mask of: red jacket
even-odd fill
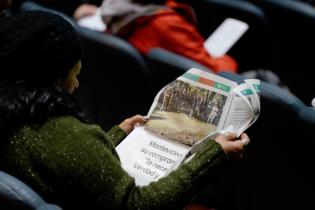
[[[134,21],[120,30],[118,35],[127,40],[142,53],[145,54],[152,48],[157,47],[162,48],[187,57],[208,67],[216,72],[223,71],[229,71],[236,72],[237,68],[237,64],[235,60],[228,55],[218,58],[213,58],[208,54],[203,46],[204,38],[199,33],[196,28],[192,11],[190,6],[178,3],[172,0],[168,0],[166,5],[172,9],[161,9],[153,15],[138,18]]]

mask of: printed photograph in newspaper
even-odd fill
[[[154,109],[147,124],[145,126],[146,129],[156,134],[164,137],[190,146],[196,143],[197,141],[202,139],[211,132],[216,130],[220,120],[227,97],[212,90],[204,88],[202,88],[180,80],[176,80],[164,88],[164,89],[158,97],[157,104]]]

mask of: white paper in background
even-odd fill
[[[242,21],[236,19],[230,18],[226,18],[223,22],[207,39],[204,43],[204,46],[207,51],[211,56],[216,57],[220,57],[226,54],[228,51],[237,41],[248,29],[249,28],[248,24]]]
[[[90,16],[84,17],[78,20],[78,25],[83,27],[91,29],[91,30],[100,31],[102,32],[106,30],[106,25],[102,20],[100,10],[98,7],[95,14]]]

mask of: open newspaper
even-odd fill
[[[259,98],[260,84],[260,80],[250,79],[239,85],[235,82],[217,75],[197,69],[193,68],[163,88],[157,95],[147,115],[149,119],[145,125],[136,127],[116,148],[123,167],[130,176],[134,177],[137,185],[144,186],[163,177],[193,156],[203,145],[206,141],[213,140],[219,133],[232,132],[236,133],[238,136],[257,120],[260,112],[260,102]]]

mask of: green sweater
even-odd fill
[[[144,187],[136,187],[134,180],[122,168],[115,147],[126,135],[116,125],[106,134],[98,125],[85,124],[74,118],[69,116],[52,119],[41,126],[30,125],[22,127],[10,139],[4,150],[4,160],[6,164],[6,171],[16,176],[25,182],[42,195],[49,202],[57,203],[65,209],[135,209],[139,210],[146,209],[182,209],[205,184],[211,181],[221,168],[227,163],[227,159],[221,147],[215,141],[211,141],[190,161],[160,180]]]

